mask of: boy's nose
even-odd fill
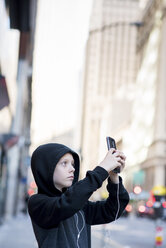
[[[75,169],[71,163],[70,170],[71,171],[73,171],[74,173]]]

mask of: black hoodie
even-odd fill
[[[116,216],[118,207],[117,194],[118,185],[112,183],[108,176],[108,172],[98,165],[94,170],[87,172],[86,177],[82,180],[78,181],[79,171],[79,157],[77,153],[62,144],[51,143],[49,144],[41,145],[32,153],[31,166],[35,181],[38,187],[38,193],[30,197],[28,204],[28,209],[39,248],[91,248],[91,242],[90,225],[102,224],[114,221]],[[55,188],[53,181],[53,173],[56,165],[62,156],[67,153],[71,153],[74,159],[75,167],[74,178],[72,186],[66,189],[62,192]],[[90,202],[88,200],[95,190],[101,187],[103,182],[107,177],[108,179],[107,189],[109,193],[109,197],[105,201]],[[122,179],[120,177],[119,190],[119,196],[120,208],[118,214],[119,218],[129,201],[129,196],[122,183]]]

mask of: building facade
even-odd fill
[[[106,152],[106,148],[105,137],[109,135],[116,139],[118,148],[123,150],[127,157],[127,165],[123,175],[128,190],[132,192],[133,186],[139,184],[146,190],[151,190],[153,186],[159,184],[166,185],[166,147],[166,114],[165,109],[166,103],[164,95],[166,91],[165,58],[165,1],[157,1],[151,0],[147,1],[144,9],[139,8],[139,1],[94,1],[94,3],[86,54],[82,118],[81,146],[84,168],[83,175],[88,168],[96,166],[101,160]]]
[[[7,104],[0,111],[0,223],[7,217],[11,217],[24,208],[24,197],[26,193],[27,175],[27,169],[29,165],[30,128],[31,114],[31,93],[32,71],[32,60],[35,25],[35,21],[37,5],[37,1],[3,1],[0,1],[0,70],[6,81],[6,87],[9,99]],[[1,101],[4,97],[4,92],[0,100]]]
[[[122,139],[117,134],[127,126],[130,121],[133,97],[133,93],[135,90],[135,83],[138,66],[138,59],[136,55],[136,50],[137,30],[139,27],[139,1],[96,0],[94,2],[90,24],[89,38],[87,44],[85,65],[82,116],[81,145],[81,150],[83,161],[84,174],[87,169],[97,165],[103,158],[107,150],[106,143],[106,135],[114,136],[119,143],[119,147]]]
[[[148,1],[147,5],[142,14],[142,21],[143,25],[139,28],[137,39],[137,53],[140,59],[139,64],[139,69],[136,81],[136,90],[135,99],[133,104],[131,124],[130,125],[124,136],[124,144],[129,154],[129,149],[131,153],[129,162],[130,166],[128,175],[138,175],[141,171],[143,176],[141,181],[142,185],[145,190],[151,190],[153,186],[158,185],[166,186],[166,110],[165,112],[166,103],[164,95],[166,91],[166,78],[165,67],[166,63],[165,56],[166,51],[165,48],[166,37],[165,8],[165,1],[156,1]],[[131,181],[128,176],[128,181],[130,181],[130,189],[133,183],[139,183],[136,178]],[[134,142],[132,142],[133,136],[134,138]]]

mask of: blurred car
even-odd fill
[[[149,207],[145,204],[143,205],[139,205],[137,210],[136,213],[137,217],[147,217],[153,219],[154,217],[154,213],[155,215],[153,207]]]

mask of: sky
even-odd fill
[[[60,0],[40,0],[38,3],[38,8],[36,28],[35,45],[33,65],[33,99],[32,122],[31,126],[32,134],[32,143],[37,144],[49,139],[54,136],[61,134],[65,131],[75,127],[77,122],[79,109],[78,111],[80,96],[81,75],[83,68],[84,56],[86,43],[88,36],[90,16],[92,5],[92,0]]]

